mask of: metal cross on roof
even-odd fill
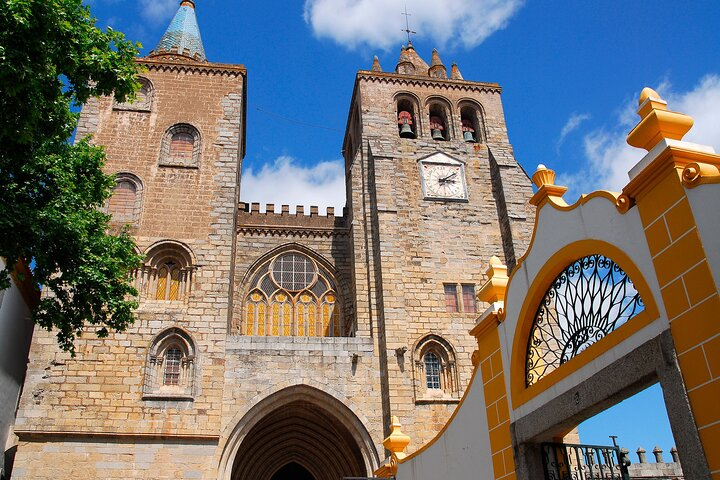
[[[401,31],[406,32],[408,39],[408,44],[411,44],[410,34],[414,34],[418,33],[409,29],[409,17],[412,14],[408,14],[407,9],[407,5],[405,5],[405,9],[404,13],[400,13],[406,17],[406,28]]]

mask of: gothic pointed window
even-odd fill
[[[448,341],[436,334],[431,334],[422,338],[416,345],[413,352],[414,362],[415,390],[416,402],[420,403],[427,402],[435,403],[440,402],[456,402],[459,396],[459,389],[454,350]]]
[[[349,335],[351,333],[343,322],[342,310],[334,277],[327,268],[307,254],[297,251],[286,251],[266,260],[251,274],[244,300],[241,322],[234,328],[242,335],[277,336],[330,337]]]
[[[201,144],[199,131],[191,125],[187,124],[176,124],[168,129],[164,135],[161,150],[159,165],[169,167],[175,167],[198,168],[200,162]]]
[[[143,390],[143,399],[148,400],[162,399],[192,400],[195,393],[194,389],[195,381],[196,348],[194,342],[189,334],[180,328],[174,327],[161,332],[152,342],[149,348]]]

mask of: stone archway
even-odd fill
[[[333,397],[315,388],[304,385],[295,385],[272,394],[247,412],[229,440],[230,454],[223,478],[229,480],[282,480],[288,478],[314,480],[338,480],[344,477],[367,477],[376,463],[376,455],[369,435],[360,421],[348,407]]]

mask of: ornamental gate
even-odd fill
[[[544,476],[545,480],[629,480],[628,465],[628,460],[622,457],[619,447],[552,443],[543,443],[542,449]]]

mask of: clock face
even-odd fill
[[[467,197],[463,165],[457,164],[421,163],[421,171],[424,184],[425,196],[429,198],[448,199],[456,199],[465,200]]]

